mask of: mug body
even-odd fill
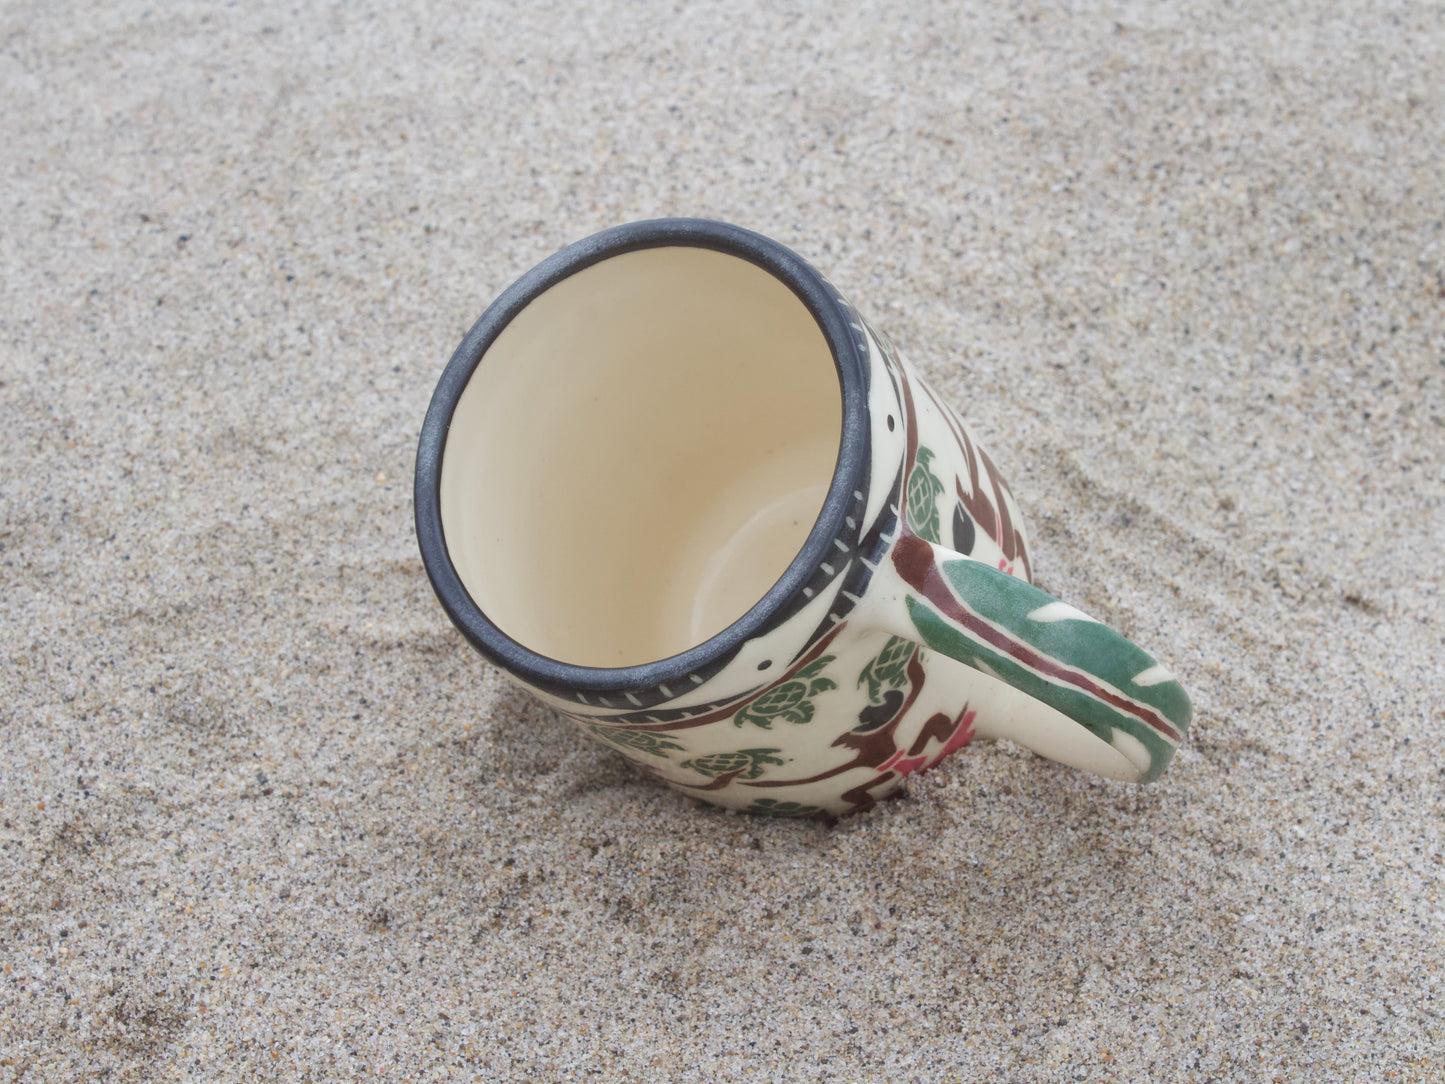
[[[419,444],[416,486],[417,532],[428,574],[449,617],[481,653],[588,733],[683,792],[728,807],[777,816],[837,815],[865,808],[987,727],[996,679],[932,652],[894,620],[901,590],[891,562],[900,537],[922,539],[1028,580],[1027,542],[1016,503],[992,461],[893,348],[821,274],[783,246],[749,231],[705,220],[672,219],[618,226],[565,249],[522,278],[490,307],[457,350],[437,387]]]

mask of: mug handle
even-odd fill
[[[1002,687],[990,686],[989,711],[979,713],[978,736],[1007,738],[1048,758],[1113,779],[1148,783],[1160,776],[1187,732],[1193,710],[1187,693],[1168,669],[1120,634],[1023,580],[919,537],[903,527],[891,554],[893,570],[899,580],[883,623],[892,631],[998,680]]]

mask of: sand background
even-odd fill
[[[4,4],[0,32],[0,1080],[709,1080],[1439,1080],[1445,1047],[1445,770],[1445,556],[1445,9],[1438,4],[840,5],[798,4]],[[1003,745],[972,747],[875,812],[837,824],[764,822],[693,806],[499,681],[444,620],[416,555],[409,498],[415,439],[435,378],[460,336],[499,290],[548,253],[601,227],[656,214],[703,214],[760,229],[809,257],[894,337],[991,450],[1021,497],[1043,586],[1112,623],[1177,669],[1196,700],[1195,733],[1163,781],[1145,789],[1093,780]]]

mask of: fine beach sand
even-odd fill
[[[174,1080],[1440,1080],[1445,1072],[1445,603],[1445,20],[1438,5],[1100,5],[1083,14],[1026,4],[780,5],[53,5],[21,0],[0,17],[0,1082]],[[664,213],[719,217],[768,233],[815,263],[895,340],[987,445],[1021,498],[1041,586],[1112,624],[1170,664],[1194,695],[1195,731],[1163,780],[1146,788],[1093,780],[1003,744],[973,747],[912,783],[905,798],[836,825],[756,820],[702,807],[658,785],[501,681],[446,622],[416,556],[409,495],[416,435],[440,367],[489,299],[542,257],[600,227]]]

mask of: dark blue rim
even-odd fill
[[[734,654],[743,643],[769,629],[829,553],[856,490],[863,488],[867,474],[867,361],[849,327],[849,316],[830,285],[802,258],[775,241],[740,227],[710,220],[675,218],[636,222],[611,228],[566,247],[527,272],[492,303],[464,338],[447,365],[434,392],[420,436],[415,475],[415,521],[420,551],[435,593],[453,623],[482,655],[535,687],[562,692],[619,693],[676,681]],[[738,620],[708,640],[681,653],[654,662],[618,668],[576,666],[535,653],[506,635],[486,617],[464,588],[448,554],[441,520],[439,487],[446,437],[457,402],[486,351],[506,326],[531,301],[568,276],[611,257],[636,250],[669,246],[701,247],[738,256],[768,271],[791,289],[818,322],[833,355],[842,393],[843,425],[838,458],[828,496],[804,546],[775,585]]]

